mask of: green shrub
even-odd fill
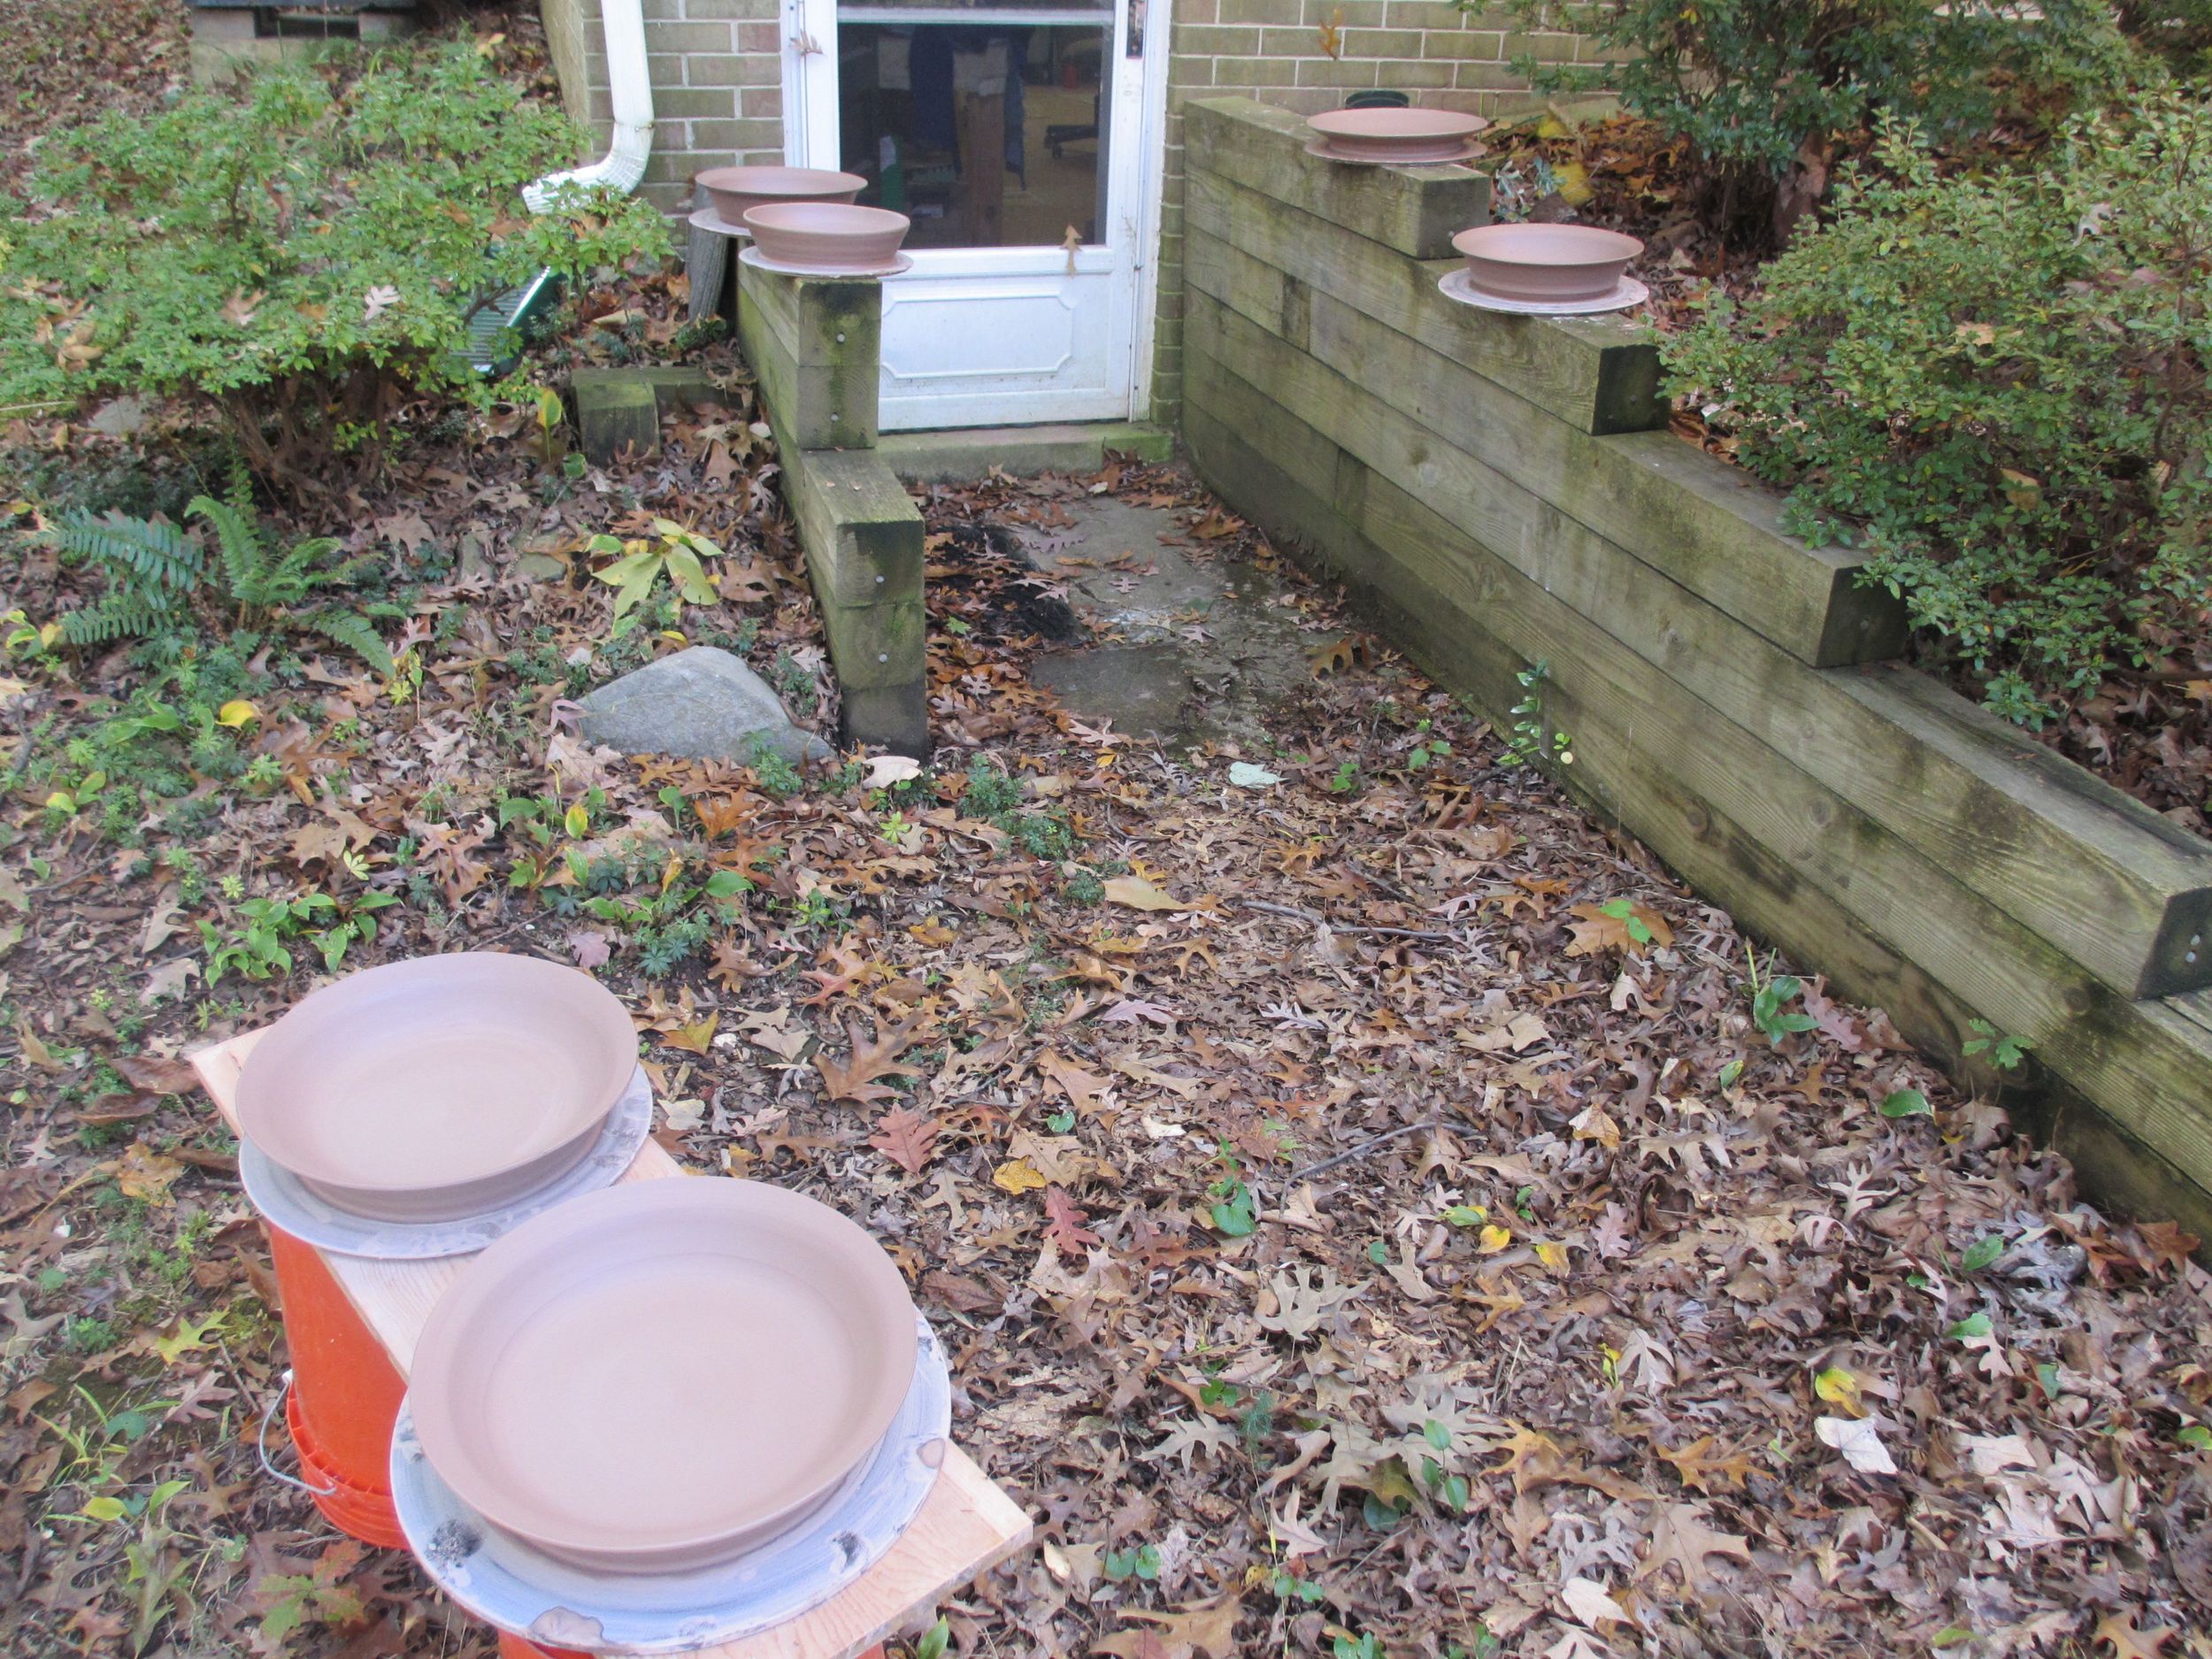
[[[1906,598],[1912,619],[1979,678],[1992,707],[2033,725],[2054,700],[2084,695],[2116,664],[2143,664],[2201,628],[2212,560],[2207,370],[2212,360],[2212,109],[2172,95],[2148,100],[2132,115],[2079,121],[2032,168],[1946,179],[1907,130],[1886,133],[1871,167],[1840,190],[1835,219],[1767,267],[1763,290],[1739,311],[1721,302],[1665,349],[1677,388],[1701,401],[1715,428],[1736,434],[1741,464],[1789,489],[1788,521],[1809,539],[1863,548],[1871,577]]]
[[[1945,138],[1983,131],[1997,111],[1996,75],[2036,87],[2108,83],[2147,73],[2100,0],[2042,0],[2032,22],[2009,6],[1902,0],[1601,0],[1571,17],[1571,27],[1624,60],[1601,70],[1516,63],[1545,89],[1613,88],[1628,109],[1689,140],[1700,159],[1737,197],[1764,194],[1787,174],[1796,185],[1774,196],[1782,230],[1822,190],[1831,136],[1864,127],[1878,111],[1918,119],[1925,130]],[[1557,20],[1555,0],[1510,0],[1524,21]],[[2156,13],[2206,0],[2141,0],[2141,11]]]
[[[150,116],[113,115],[49,141],[26,202],[0,195],[0,404],[65,401],[128,389],[196,397],[216,409],[257,472],[301,478],[322,473],[334,452],[374,465],[385,422],[408,392],[486,395],[463,358],[466,311],[548,265],[570,275],[665,248],[665,225],[649,205],[603,192],[540,218],[525,212],[520,187],[576,154],[581,136],[563,115],[491,73],[473,50],[457,44],[373,60],[349,84],[303,67],[258,73],[236,89],[193,91]]]

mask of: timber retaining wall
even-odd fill
[[[1452,234],[1486,216],[1486,185],[1464,169],[1354,169],[1308,157],[1300,118],[1240,97],[1187,105],[1184,434],[1199,471],[1238,510],[1346,582],[1426,671],[1499,718],[1522,695],[1516,673],[1542,660],[1545,720],[1573,738],[1564,783],[1651,847],[1696,888],[1962,1073],[1975,1018],[2033,1044],[2024,1077],[1976,1076],[2075,1160],[2092,1194],[2124,1211],[2173,1217],[2212,1238],[2212,847],[1893,658],[1905,639],[1902,613],[1842,549],[1812,548],[1782,533],[1776,495],[1665,432],[1657,357],[1643,328],[1618,319],[1540,319],[1478,312],[1439,295]]]

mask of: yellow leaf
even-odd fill
[[[1511,1240],[1510,1231],[1502,1225],[1492,1224],[1484,1226],[1479,1233],[1479,1253],[1486,1255],[1500,1252],[1508,1247]]]
[[[1538,121],[1535,130],[1537,136],[1543,139],[1555,140],[1568,137],[1571,129],[1555,113],[1548,113]]]
[[[2041,498],[2041,483],[2035,477],[2011,468],[2001,467],[1999,472],[2001,480],[2001,490],[2009,503],[2024,511],[2035,509]]]
[[[169,1188],[184,1171],[183,1163],[148,1150],[142,1145],[134,1144],[125,1153],[117,1169],[117,1186],[124,1195],[156,1206],[165,1206],[173,1202]]]
[[[570,805],[564,813],[563,826],[571,838],[580,839],[586,836],[589,830],[588,810],[580,802]]]
[[[1103,895],[1108,902],[1144,910],[1157,911],[1179,910],[1187,908],[1148,880],[1138,876],[1124,876],[1103,882]]]
[[[1564,1272],[1570,1265],[1569,1253],[1565,1246],[1558,1242],[1548,1241],[1533,1245],[1534,1252],[1540,1262],[1547,1268],[1555,1272]]]
[[[1854,1374],[1841,1368],[1828,1368],[1816,1374],[1813,1385],[1816,1394],[1823,1401],[1854,1417],[1863,1416],[1864,1409],[1862,1402],[1859,1384]]]
[[[1050,1183],[1027,1158],[1013,1158],[1000,1164],[994,1171],[993,1179],[995,1185],[1008,1194],[1017,1195],[1027,1191],[1042,1189]]]
[[[238,728],[260,718],[260,712],[256,703],[245,699],[234,699],[221,705],[215,717],[218,723],[227,727]]]
[[[1588,181],[1586,168],[1579,162],[1566,162],[1553,169],[1558,195],[1570,205],[1581,206],[1590,203],[1595,193]]]
[[[708,1014],[704,1018],[691,1025],[681,1026],[666,1033],[663,1040],[667,1045],[703,1056],[708,1053],[719,1018],[718,1011]]]

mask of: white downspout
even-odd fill
[[[613,127],[610,151],[601,161],[580,168],[549,174],[524,188],[525,202],[533,212],[543,213],[552,207],[559,196],[572,188],[610,184],[626,196],[641,182],[651,151],[654,116],[641,0],[603,0],[603,24],[610,82]]]

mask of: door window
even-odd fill
[[[914,221],[906,245],[910,249],[1090,245],[1103,242],[1112,125],[1110,69],[1115,18],[1110,6],[1034,6],[843,4],[837,8],[838,138],[841,167],[870,180],[861,201],[905,212]]]

